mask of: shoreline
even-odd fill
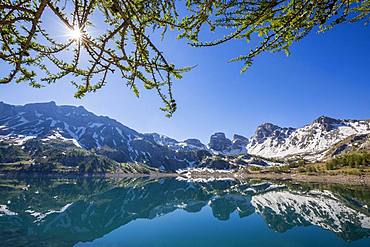
[[[178,174],[179,176],[189,180],[196,179],[202,179],[206,180],[212,178],[221,180],[222,179],[248,180],[253,179],[272,181],[282,182],[283,181],[289,181],[305,183],[328,184],[356,185],[370,187],[370,173],[356,175],[348,174],[337,174],[333,175],[325,174],[313,174],[291,173],[286,173],[266,172],[262,173],[256,172],[251,172],[249,173],[237,171],[228,173],[216,171],[212,173],[204,172],[191,172],[185,175]]]
[[[151,174],[143,173],[90,173],[86,174],[82,173],[59,173],[55,172],[51,173],[26,172],[0,172],[0,180],[2,177],[11,178],[18,178],[16,177],[23,178],[25,177],[30,178],[44,177],[53,178],[158,178],[175,177],[179,175],[175,173],[149,173]]]
[[[278,173],[262,174],[255,174],[252,173],[248,174],[244,174],[240,175],[240,178],[249,179],[260,179],[276,181],[292,181],[310,183],[332,184],[353,185],[359,185],[366,186],[370,187],[370,174],[362,175],[351,175],[347,174],[329,175],[322,174],[322,175],[295,174],[282,174]]]
[[[28,178],[33,177],[66,178],[147,178],[151,179],[166,178],[174,178],[178,177],[186,179],[190,181],[198,179],[212,179],[219,180],[223,179],[246,180],[254,179],[272,181],[292,181],[308,183],[334,184],[351,185],[361,185],[370,187],[370,174],[353,175],[347,174],[338,174],[334,175],[320,174],[316,174],[282,173],[277,173],[273,172],[269,173],[256,173],[232,172],[227,173],[214,171],[213,173],[203,172],[192,172],[186,175],[175,173],[152,173],[148,174],[132,173],[101,173],[91,174],[69,173],[30,173],[26,172],[18,173],[0,173],[0,179],[3,177],[9,178],[26,177]]]

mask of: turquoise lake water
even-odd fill
[[[203,246],[208,247],[223,246],[259,246],[370,246],[370,188],[335,185],[321,185],[251,181],[240,182],[231,180],[203,182],[180,181],[172,178],[166,179],[124,178],[126,179],[60,178],[26,178],[20,179],[0,178],[0,246],[172,246]]]

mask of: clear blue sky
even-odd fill
[[[242,64],[234,63],[227,63],[228,60],[247,51],[247,44],[243,42],[233,42],[214,48],[191,48],[184,42],[179,42],[171,35],[163,41],[164,51],[173,62],[182,65],[199,65],[195,69],[185,75],[184,79],[175,83],[174,92],[179,108],[172,118],[168,119],[159,109],[161,102],[154,91],[142,92],[139,99],[126,87],[124,81],[113,78],[107,86],[96,93],[89,94],[83,99],[73,98],[74,88],[66,81],[60,81],[55,84],[42,89],[34,89],[25,84],[11,83],[7,85],[0,85],[0,101],[13,104],[23,104],[34,102],[54,101],[60,105],[82,105],[87,109],[99,115],[105,115],[118,120],[124,124],[141,132],[156,132],[170,136],[180,140],[187,138],[198,138],[207,143],[211,134],[217,131],[221,131],[231,138],[232,134],[237,133],[250,137],[260,123],[269,122],[284,126],[300,127],[321,115],[326,115],[337,118],[370,119],[370,27],[357,24],[345,24],[323,34],[313,33],[299,43],[293,46],[291,56],[287,57],[283,54],[266,54],[256,59],[251,69],[243,74],[239,73]]]

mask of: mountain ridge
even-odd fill
[[[322,116],[316,119],[311,123],[299,128],[283,127],[269,123],[264,123],[258,126],[254,135],[249,138],[236,134],[229,140],[224,133],[218,132],[212,135],[208,144],[203,144],[200,140],[192,138],[180,141],[157,133],[140,133],[107,116],[98,116],[81,106],[57,105],[52,101],[45,103],[34,103],[23,105],[11,105],[0,101],[0,141],[8,144],[21,146],[33,139],[41,140],[42,145],[52,140],[72,144],[67,149],[85,149],[108,158],[116,162],[128,162],[145,164],[163,170],[170,171],[199,166],[203,167],[214,166],[218,168],[230,169],[230,165],[224,165],[231,162],[227,156],[245,155],[243,165],[276,165],[276,161],[268,163],[271,158],[280,160],[303,159],[311,161],[316,161],[328,158],[328,154],[337,155],[358,144],[367,145],[370,132],[370,120],[343,120]],[[335,145],[348,139],[353,136],[350,143],[341,143],[348,146],[332,150]],[[355,136],[362,136],[360,139]]]

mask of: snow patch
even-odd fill
[[[9,209],[7,205],[0,205],[0,216],[6,216],[4,215],[13,216],[17,215],[19,214],[10,210]]]

